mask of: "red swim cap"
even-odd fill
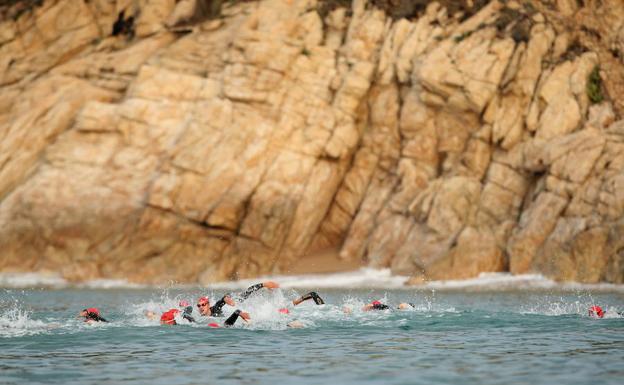
[[[209,299],[206,297],[202,297],[198,299],[198,304],[202,304],[209,303]]]
[[[220,326],[219,324],[215,323],[209,323],[208,326],[214,328],[219,328]]]
[[[285,314],[289,314],[289,310],[286,308],[281,308],[277,311],[280,313]]]
[[[98,308],[88,308],[86,309],[87,313],[91,313],[99,316],[100,314]]]
[[[381,305],[381,302],[379,301],[374,301],[373,300],[372,305]]]
[[[593,305],[595,306],[590,307],[590,308],[588,312],[590,317],[604,318],[604,313],[603,309],[599,306]]]
[[[190,306],[190,303],[186,300],[181,300],[179,303],[179,307],[186,307]]]
[[[175,316],[180,311],[177,309],[170,309],[170,310],[162,314],[161,319],[160,317],[161,324],[174,325],[176,325]]]

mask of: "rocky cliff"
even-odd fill
[[[448,0],[326,1],[302,0],[222,1],[190,0],[5,1],[0,26],[0,271],[59,271],[66,279],[125,278],[140,282],[205,282],[287,271],[304,256],[327,250],[339,252],[340,258],[411,275],[413,280],[468,278],[487,271],[538,272],[559,280],[624,282],[624,121],[618,120],[624,112],[624,3],[618,0],[496,1]]]

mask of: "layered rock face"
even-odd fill
[[[342,258],[412,276],[412,284],[431,279],[462,279],[484,272],[541,273],[559,280],[624,282],[624,121],[618,120],[624,110],[624,4],[619,1],[578,1],[404,2],[370,2],[355,0],[345,8],[342,1],[268,0],[254,2],[93,0],[24,2],[4,11],[0,38],[0,271],[59,271],[66,279],[121,278],[147,283],[168,280],[203,283],[287,271],[305,255],[336,249]]]

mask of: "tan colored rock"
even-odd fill
[[[590,106],[589,110],[588,117],[587,125],[592,128],[600,130],[606,128],[612,124],[615,120],[615,116],[611,103],[606,102],[599,104]]]
[[[455,233],[460,230],[462,226],[470,222],[474,212],[475,203],[479,200],[480,187],[480,183],[474,179],[462,177],[456,177],[449,179],[443,183],[432,202],[428,215],[427,223],[428,227],[439,234],[448,236]]]
[[[620,44],[624,8],[615,0],[584,5],[558,0],[559,11],[541,5],[535,14],[518,1],[492,1],[466,20],[445,10],[444,3],[431,2],[418,18],[395,20],[370,1],[355,0],[348,9],[337,7],[321,18],[319,1],[208,2],[163,0],[70,2],[50,0],[15,19],[0,21],[0,271],[58,272],[71,281],[118,277],[145,283],[170,281],[210,283],[223,280],[289,272],[305,257],[324,250],[339,250],[343,265],[368,264],[412,277],[411,282],[475,277],[482,272],[540,273],[557,280],[624,282],[622,250],[624,205],[624,129],[618,99],[622,65],[614,57]],[[593,105],[587,90],[588,75],[599,66],[605,102]],[[124,20],[135,17],[132,27],[113,37],[111,28],[122,12]]]
[[[471,227],[467,227],[462,231],[457,240],[457,245],[443,258],[437,261],[426,269],[426,275],[428,279],[435,280],[464,279],[477,277],[481,272],[498,272],[505,271],[506,267],[503,252],[497,244],[494,235],[486,230],[484,231]]]
[[[578,8],[578,3],[574,0],[557,0],[556,3],[557,7],[561,13],[565,16],[571,16]]]
[[[565,199],[551,193],[542,193],[537,198],[533,206],[523,213],[518,224],[518,228],[511,237],[509,242],[507,251],[509,255],[510,267],[510,271],[515,274],[527,273],[532,271],[532,265],[534,257],[551,232],[554,228],[558,217],[567,203]]]

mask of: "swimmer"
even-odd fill
[[[177,325],[175,318],[178,313],[180,313],[180,310],[176,309],[170,309],[162,314],[160,318],[160,321],[161,325]]]
[[[108,322],[107,320],[100,316],[100,314],[99,309],[95,308],[86,308],[79,313],[78,317],[83,317],[85,318],[84,322],[90,323],[97,322]]]
[[[274,289],[279,288],[279,284],[273,281],[267,281],[253,285],[248,288],[242,293],[237,296],[241,301],[243,301],[247,299],[250,295],[259,290],[263,288],[266,288],[271,290]]]
[[[158,318],[157,314],[153,311],[149,310],[146,310],[144,313],[145,317],[151,320],[154,320]]]
[[[599,306],[593,305],[595,306],[591,306],[588,311],[588,315],[593,318],[603,318],[605,314],[604,313],[603,309]]]
[[[218,301],[212,306],[210,306],[210,301],[207,297],[203,297],[199,298],[197,305],[199,311],[202,316],[213,316],[217,317],[219,316],[223,316],[223,312],[222,308],[226,303],[231,306],[235,306],[233,299],[229,295],[225,295]]]
[[[249,322],[251,318],[249,314],[238,309],[228,317],[224,323],[224,326],[227,327],[233,326],[239,317],[245,322]]]
[[[305,326],[301,321],[296,320],[289,322],[287,325],[288,328],[304,328]]]
[[[192,323],[197,321],[192,317],[192,312],[193,308],[187,300],[182,300],[179,302],[179,306],[182,310],[182,314],[183,318]]]
[[[381,310],[387,310],[391,308],[387,305],[379,301],[374,301],[369,304],[365,305],[362,309],[362,311]]]
[[[361,311],[389,310],[393,309],[391,307],[381,302],[376,300],[362,307]],[[411,303],[400,303],[397,307],[398,310],[406,310],[415,308],[415,305]],[[348,306],[344,306],[342,310],[346,313],[351,313],[352,309]]]
[[[588,315],[593,318],[604,318],[607,313],[607,311],[602,309],[600,306],[594,305],[590,307],[588,311]],[[624,313],[618,312],[614,312],[620,316],[624,316]]]
[[[233,314],[228,317],[224,323],[224,327],[229,327],[233,326],[238,319],[239,318],[246,322],[249,322],[251,318],[249,314],[240,310],[236,310]],[[214,323],[209,323],[208,326],[213,328],[217,328],[222,327],[217,323],[212,322]]]
[[[374,301],[370,304],[366,305],[362,308],[363,311],[378,310],[387,310],[391,309],[391,307],[378,301]],[[415,305],[412,303],[400,303],[397,307],[396,309],[401,310],[406,310],[415,308]]]
[[[223,316],[223,312],[222,307],[226,304],[233,306],[237,305],[229,294],[226,294],[212,306],[210,306],[210,300],[206,297],[199,298],[197,305],[199,311],[202,316]],[[242,293],[236,296],[238,298],[242,301],[246,300],[250,295],[262,288],[272,289],[279,288],[279,284],[272,281],[267,281],[251,286]]]
[[[321,305],[325,304],[325,303],[319,295],[315,292],[310,292],[292,301],[293,305],[296,306],[305,301],[311,299],[315,302],[316,305]]]
[[[188,301],[180,301],[180,305],[183,309],[182,311],[178,309],[171,309],[165,312],[161,315],[160,320],[161,325],[176,325],[178,324],[175,318],[180,314],[182,314],[182,317],[190,322],[195,322],[195,320],[191,317],[187,311],[188,308],[193,308],[190,306],[184,306],[184,303],[188,304]],[[234,315],[229,318],[225,322],[226,326],[228,323],[234,324],[239,315],[245,319],[244,315],[243,315],[237,310],[239,314]]]

